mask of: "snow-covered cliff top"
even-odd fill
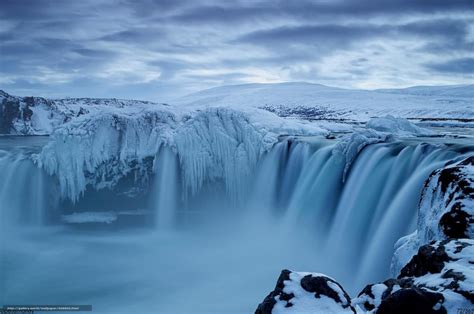
[[[302,115],[306,114],[315,115],[311,118],[345,119],[359,121],[365,121],[373,117],[392,115],[407,118],[431,118],[474,119],[474,85],[427,87],[416,87],[394,90],[352,90],[307,83],[281,83],[279,84],[250,84],[218,87],[199,92],[177,99],[172,103],[183,106],[220,106],[257,107],[276,112],[280,115]],[[314,108],[320,109],[315,112]]]
[[[133,115],[145,111],[168,111],[178,115],[211,107],[223,107],[241,111],[252,112],[268,119],[262,112],[267,111],[284,118],[308,120],[327,120],[365,122],[372,118],[390,115],[403,118],[474,121],[474,85],[430,87],[416,87],[394,90],[351,90],[306,83],[281,83],[279,84],[250,84],[218,87],[202,91],[173,100],[170,104],[166,104],[135,100],[81,98],[49,99],[38,97],[17,97],[0,90],[0,134],[35,135],[51,134],[55,128],[72,120],[102,113],[125,115]]]

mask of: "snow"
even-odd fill
[[[89,184],[97,188],[111,188],[132,170],[132,166],[141,166],[146,158],[154,158],[162,145],[170,146],[178,155],[183,176],[183,187],[192,194],[197,192],[206,181],[223,180],[230,196],[236,199],[242,195],[245,179],[255,167],[260,157],[278,141],[281,134],[325,135],[327,131],[312,125],[285,120],[270,113],[256,109],[240,112],[231,109],[215,108],[185,112],[178,109],[171,111],[143,108],[134,108],[130,110],[114,110],[110,109],[91,115],[84,115],[56,129],[51,136],[50,140],[36,160],[50,174],[58,177],[62,195],[76,202]],[[141,168],[145,173],[148,169]]]
[[[396,118],[392,116],[388,115],[388,116],[377,118],[372,118],[367,122],[366,127],[377,131],[384,132],[401,135],[406,135],[410,136],[414,134],[421,136],[430,136],[436,134],[432,131],[424,128],[419,127],[405,119],[401,118]]]
[[[381,142],[387,141],[391,139],[391,135],[388,133],[382,133],[369,129],[363,129],[342,138],[334,148],[332,152],[333,155],[343,159],[345,162],[345,166],[343,174],[343,181],[345,181],[352,163],[355,159],[361,150],[368,145]]]
[[[307,83],[282,83],[278,84],[251,84],[217,87],[178,98],[171,102],[172,106],[165,104],[134,100],[77,98],[55,99],[46,99],[38,97],[13,97],[2,91],[0,95],[0,102],[7,100],[21,104],[22,109],[28,108],[34,111],[32,121],[19,119],[14,120],[14,134],[50,134],[53,129],[81,115],[92,115],[112,109],[132,110],[136,108],[157,108],[162,111],[167,107],[173,111],[184,108],[202,108],[218,107],[233,108],[238,111],[253,108],[260,108],[283,117],[315,121],[326,120],[344,122],[365,122],[375,117],[391,116],[414,119],[427,119],[433,121],[437,119],[456,121],[458,119],[465,119],[461,122],[471,123],[474,116],[474,85],[429,87],[415,87],[407,89],[370,91],[366,90],[352,90]]]
[[[136,210],[110,211],[87,211],[75,212],[71,214],[63,215],[61,217],[62,221],[69,224],[101,223],[110,224],[114,222],[121,216],[138,216],[149,215],[150,213],[149,211],[141,209]]]
[[[474,262],[474,240],[468,239],[460,239],[456,241],[451,241],[446,244],[446,252],[450,259],[444,266],[440,273],[433,274],[429,273],[423,276],[415,278],[414,284],[436,292],[442,293],[444,297],[443,305],[448,311],[448,313],[454,313],[459,308],[468,308],[472,307],[472,303],[461,294],[454,291],[452,287],[458,291],[463,291],[472,296],[474,293],[474,270],[472,266]],[[462,277],[455,283],[449,274],[451,272],[462,274]],[[432,245],[439,245],[439,241]]]
[[[383,89],[375,90],[378,92],[390,93],[399,94],[405,94],[425,96],[435,96],[458,97],[474,97],[474,85],[459,85],[433,86],[417,86],[401,89]]]
[[[299,272],[290,272],[290,280],[285,281],[285,286],[282,292],[295,295],[291,300],[292,306],[288,307],[286,306],[287,302],[276,298],[276,303],[273,308],[272,313],[275,314],[293,314],[312,313],[319,314],[353,313],[350,307],[344,308],[341,303],[336,302],[335,300],[323,294],[316,298],[314,292],[309,292],[302,288],[301,281],[305,276],[310,275],[313,277],[323,277],[333,280],[325,275],[317,273]],[[350,305],[343,292],[338,285],[334,284],[328,280],[327,282],[329,287],[335,291],[343,302],[345,306]]]
[[[446,213],[455,211],[456,207],[460,206],[464,212],[470,215],[474,215],[474,198],[472,193],[463,194],[469,189],[465,189],[460,188],[459,180],[463,180],[470,185],[471,192],[474,188],[474,166],[471,164],[464,165],[462,160],[437,171],[431,176],[429,181],[423,192],[419,207],[418,228],[419,239],[422,244],[435,240],[447,239],[447,235],[443,231],[440,222],[442,218]],[[442,176],[443,172],[452,171],[456,171],[457,168],[459,178],[454,182],[450,182],[445,192],[443,188]],[[468,238],[474,238],[474,224],[469,223],[466,236]]]
[[[417,252],[420,245],[417,231],[413,232],[413,233],[403,237],[398,240],[394,246],[395,251],[392,260],[390,268],[390,272],[392,277],[397,278],[401,270],[410,260]]]
[[[450,236],[446,234],[441,223],[442,219],[447,215],[454,215],[460,207],[470,218],[474,213],[474,199],[471,191],[474,189],[474,166],[465,159],[453,163],[435,171],[432,174],[425,184],[418,207],[418,215],[417,230],[413,233],[399,239],[395,245],[395,251],[391,265],[391,272],[392,276],[397,277],[402,267],[416,254],[419,247],[430,242],[448,239]],[[470,239],[474,238],[474,224],[468,219],[465,237]],[[447,173],[453,173],[458,177],[445,186],[446,190],[443,190],[446,179],[441,177]],[[451,228],[455,224],[451,222]]]
[[[321,118],[346,119],[356,121],[366,121],[373,117],[380,117],[388,115],[407,118],[474,118],[474,104],[472,94],[474,89],[473,85],[461,86],[457,92],[453,88],[450,93],[436,91],[448,89],[444,87],[431,87],[429,93],[415,93],[409,90],[398,90],[394,92],[343,89],[308,83],[281,83],[277,84],[250,84],[218,87],[189,95],[172,101],[173,104],[195,107],[204,106],[216,106],[254,107],[265,108],[279,112],[284,112],[286,107],[289,113],[296,107],[318,108],[321,112]],[[312,119],[318,116],[311,116]]]
[[[255,108],[246,108],[239,110],[232,108],[213,107],[198,109],[187,109],[161,106],[157,108],[134,106],[119,108],[111,107],[95,113],[82,115],[56,128],[47,144],[37,159],[38,164],[50,174],[58,177],[62,196],[77,201],[88,185],[99,189],[114,187],[119,180],[136,170],[145,175],[150,175],[152,171],[143,162],[149,158],[154,159],[162,146],[168,146],[178,155],[184,192],[192,195],[199,191],[207,182],[222,181],[230,197],[236,201],[242,199],[248,187],[248,178],[261,158],[279,141],[281,136],[301,135],[306,136],[327,136],[330,132],[317,124],[302,120],[281,118],[270,112]],[[341,138],[333,151],[334,155],[340,156],[345,162],[344,179],[357,155],[366,145],[391,140],[395,134],[400,136],[400,128],[395,128],[392,133],[387,129],[381,132],[368,128],[358,128],[352,133]],[[408,122],[397,119],[397,126],[404,125],[403,136],[416,136],[420,134],[419,129]]]
[[[101,223],[110,224],[118,219],[117,214],[111,211],[107,212],[85,212],[75,213],[68,215],[63,215],[62,218],[63,221],[70,224],[96,223]]]
[[[360,296],[353,299],[352,302],[355,305],[362,305],[366,302],[367,302],[373,305],[377,308],[379,307],[382,301],[382,297],[383,293],[387,290],[388,287],[384,284],[382,283],[378,283],[380,284],[375,284],[371,286],[371,293],[372,293],[374,297],[372,298],[367,294],[363,294]]]

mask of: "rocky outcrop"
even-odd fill
[[[474,238],[474,156],[471,157],[438,170],[434,171],[426,182],[420,202],[419,208],[418,233],[421,243],[427,243],[434,240],[439,240],[451,238]]]
[[[352,302],[354,306],[358,306],[365,311],[373,311],[377,313],[456,313],[458,309],[474,307],[474,273],[472,269],[474,262],[474,240],[468,239],[452,239],[436,242],[420,247],[417,254],[405,265],[396,279],[390,279],[385,282],[366,286],[358,296]]]
[[[54,99],[48,99],[40,97],[24,97],[12,96],[0,89],[0,135],[50,135],[56,127],[60,126],[70,121],[89,114],[95,114],[106,111],[123,111],[125,107],[135,109],[161,107],[165,105],[144,101],[112,99],[76,98]]]
[[[42,135],[49,134],[52,126],[51,121],[58,120],[64,123],[65,115],[59,112],[57,107],[54,102],[40,97],[20,97],[12,96],[0,90],[0,134],[15,135]]]
[[[333,279],[321,274],[313,273],[294,272],[289,270],[283,270],[281,273],[274,290],[270,293],[258,307],[255,313],[258,314],[283,313],[356,313],[355,309],[352,307],[349,295],[344,290],[341,285]]]
[[[419,204],[418,223],[416,232],[400,239],[395,246],[395,252],[392,262],[391,271],[393,276],[396,276],[400,270],[410,259],[416,252],[419,247],[430,242],[451,239],[461,239],[465,238],[470,239],[474,239],[474,155],[463,160],[450,164],[443,168],[434,171],[426,181]]]

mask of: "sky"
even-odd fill
[[[218,0],[80,0],[0,0],[0,88],[12,94],[54,97],[112,97],[163,101],[206,88],[233,84],[302,81],[340,87],[368,89],[425,85],[471,84],[474,82],[474,0],[452,0],[323,0],[319,1],[239,0],[234,1]]]

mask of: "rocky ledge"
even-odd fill
[[[474,156],[452,163],[432,173],[426,182],[419,205],[418,228],[416,232],[400,239],[395,246],[395,252],[392,263],[392,273],[394,277],[381,283],[369,284],[352,301],[340,284],[333,279],[322,274],[297,272],[283,270],[274,289],[258,306],[255,314],[286,313],[375,313],[379,314],[390,313],[474,313]]]

